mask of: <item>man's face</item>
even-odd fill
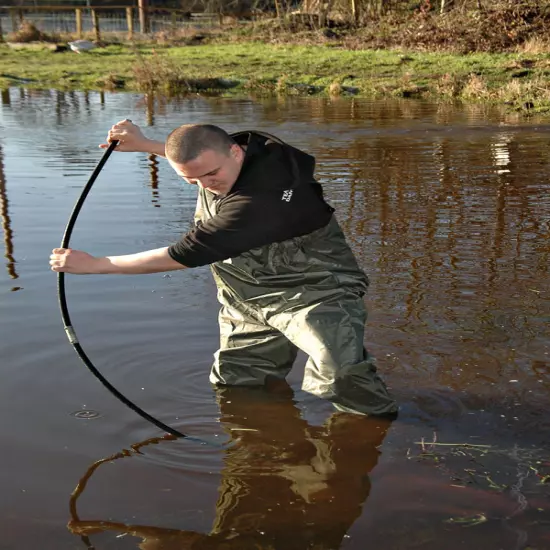
[[[217,195],[224,195],[229,192],[238,178],[244,157],[244,152],[242,148],[234,144],[226,154],[211,150],[207,150],[202,153],[195,159],[184,164],[173,163],[168,157],[169,163],[179,176],[183,177],[188,183],[197,185]]]

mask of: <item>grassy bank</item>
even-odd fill
[[[225,41],[218,37],[215,41],[190,45],[137,43],[133,44],[115,43],[80,55],[70,51],[57,52],[37,46],[17,49],[0,44],[0,87],[20,85],[37,88],[144,91],[151,88],[173,93],[213,90],[226,94],[254,93],[315,94],[351,94],[363,97],[415,97],[456,99],[505,103],[514,109],[530,111],[550,110],[550,54],[537,52],[479,53],[462,54],[443,52],[433,53],[399,50],[346,49],[336,42],[314,45],[265,44],[253,41]]]

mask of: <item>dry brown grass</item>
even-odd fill
[[[125,85],[125,79],[119,76],[114,73],[110,73],[105,76],[97,80],[97,84],[101,86],[105,90],[112,91],[117,90],[124,89]]]
[[[157,91],[157,90],[169,93],[206,92],[224,90],[233,87],[236,83],[220,78],[189,78],[177,61],[155,53],[150,58],[137,54],[138,61],[133,66],[133,76],[137,84],[138,89],[146,92]]]
[[[200,30],[189,28],[175,28],[160,31],[154,34],[152,38],[153,42],[160,45],[197,45],[203,43],[207,43],[210,38],[212,33],[200,31]]]
[[[461,93],[461,96],[466,99],[484,99],[489,97],[489,93],[486,82],[484,78],[475,74],[471,74],[465,83]]]
[[[133,75],[140,89],[144,91],[150,91],[160,89],[170,88],[173,83],[179,81],[183,76],[181,69],[175,62],[155,53],[150,57],[145,57],[141,55],[137,54],[137,60],[133,67]]]
[[[227,38],[234,41],[255,39],[270,43],[313,44],[338,44],[347,49],[403,48],[419,51],[447,51],[456,53],[516,51],[522,48],[529,53],[545,53],[549,51],[546,38],[550,27],[550,2],[546,0],[490,0],[483,3],[484,7],[482,11],[477,10],[453,9],[444,15],[440,15],[437,10],[423,12],[413,11],[389,12],[383,15],[366,17],[358,29],[346,22],[330,20],[329,28],[319,29],[318,18],[304,15],[270,20],[264,19],[234,29]]]
[[[288,76],[286,75],[281,75],[277,80],[275,85],[275,89],[276,93],[281,94],[287,93],[289,88],[289,83]]]
[[[334,80],[330,85],[328,89],[328,92],[331,97],[335,97],[340,96],[343,92],[343,88],[341,82],[338,80]]]
[[[18,43],[41,42],[56,42],[58,37],[53,35],[48,34],[41,31],[31,22],[27,21],[23,21],[20,26],[17,32],[8,34],[8,41]]]
[[[545,38],[536,36],[529,39],[525,42],[517,47],[516,50],[518,53],[530,55],[534,55],[545,54],[550,53],[550,41]]]
[[[464,87],[465,82],[463,77],[453,74],[447,73],[441,77],[435,85],[435,88],[438,94],[446,97],[453,98],[459,97]]]
[[[550,101],[550,91],[546,79],[539,77],[528,81],[514,80],[508,83],[496,91],[495,95],[497,99],[511,103],[518,104],[546,102]]]

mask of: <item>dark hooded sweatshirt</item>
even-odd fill
[[[195,267],[213,263],[236,257],[252,249],[306,235],[327,225],[331,219],[334,209],[324,201],[321,185],[314,180],[315,158],[266,134],[249,131],[233,134],[232,138],[241,146],[246,145],[246,153],[239,176],[229,193],[221,198],[207,191],[201,190],[198,204],[195,227],[167,250],[172,259],[188,267]]]

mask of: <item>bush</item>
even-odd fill
[[[452,5],[456,7],[441,15],[437,9],[419,9],[424,5],[423,1],[417,0],[415,9],[405,6],[404,2],[396,2],[393,10],[376,15],[365,12],[361,19],[361,24],[355,29],[344,21],[338,22],[328,18],[327,28],[320,32],[318,19],[315,15],[303,13],[290,14],[282,20],[261,20],[252,25],[242,27],[233,34],[235,38],[256,38],[272,42],[301,43],[325,43],[336,38],[343,47],[351,49],[403,48],[424,51],[444,50],[459,53],[516,51],[525,46],[542,48],[541,44],[548,41],[547,33],[550,26],[550,0],[481,0],[482,9],[478,9],[475,2],[460,2],[456,0]],[[429,5],[433,7],[439,3],[432,1]]]
[[[220,78],[188,78],[175,60],[169,59],[154,52],[150,59],[140,55],[137,56],[138,60],[133,67],[133,76],[137,84],[138,89],[145,92],[158,91],[162,91],[170,94],[200,92],[216,91],[228,89],[236,85],[237,83]]]
[[[27,21],[23,21],[20,26],[17,32],[8,35],[8,40],[14,42],[25,43],[38,41],[45,42],[54,42],[56,41],[54,37],[42,32],[31,22]]]
[[[442,49],[465,53],[477,51],[496,52],[515,49],[534,38],[545,37],[550,23],[550,2],[535,0],[516,0],[512,2],[502,0],[498,2],[483,2],[487,7],[481,10],[473,9],[467,11],[456,9],[442,15],[436,12],[418,12],[414,15],[388,15],[385,19],[394,32],[385,35],[386,45],[428,50]],[[373,28],[370,33],[374,40],[381,35]],[[371,22],[380,28],[380,22]]]

